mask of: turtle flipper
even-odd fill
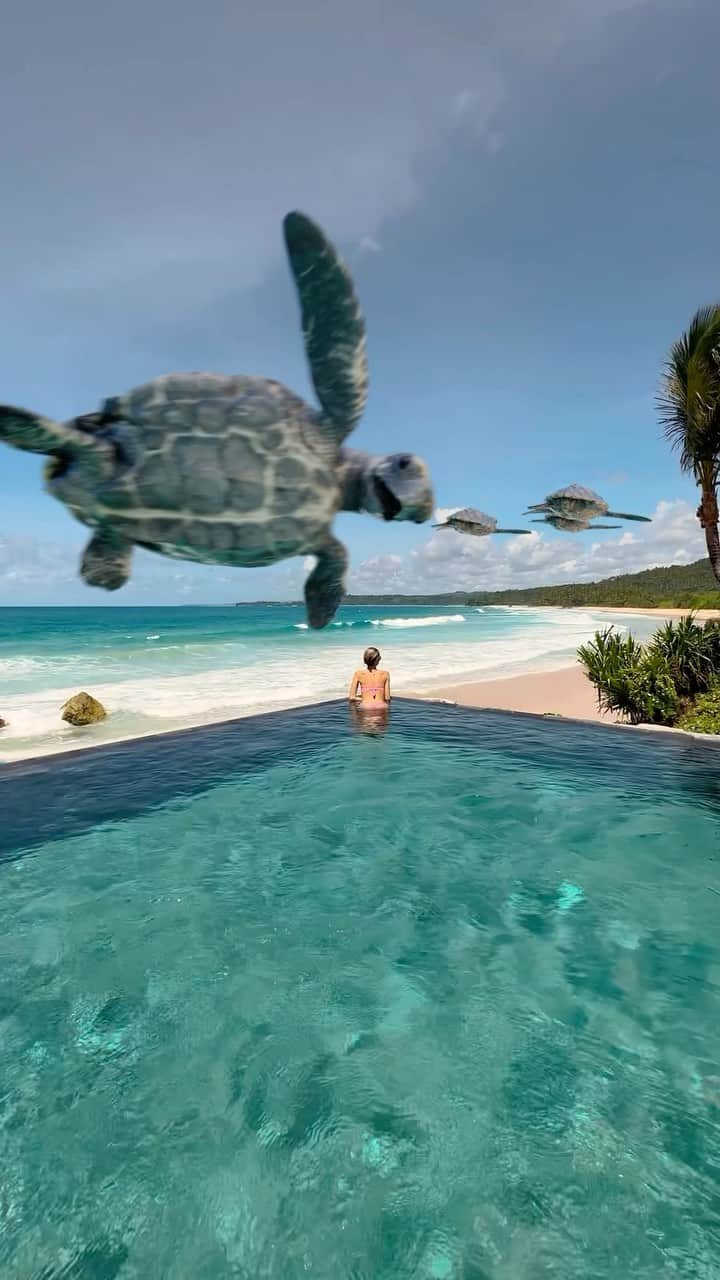
[[[367,399],[368,383],[364,320],[349,271],[321,229],[302,213],[292,211],[284,218],[284,233],[287,252],[300,300],[304,340],[314,386],[324,412],[323,427],[338,445],[349,434],[361,416]]]
[[[651,518],[633,514],[611,511],[607,511],[606,515],[612,518],[640,522],[652,522]]]
[[[317,551],[317,564],[305,583],[305,597],[308,623],[311,628],[320,629],[326,626],[333,618],[345,594],[345,578],[348,562],[348,555],[345,546],[331,535],[322,548]]]
[[[132,544],[109,528],[103,527],[96,532],[84,551],[80,570],[82,578],[89,585],[112,591],[124,586],[130,575]]]
[[[521,535],[530,534],[532,531],[516,529],[496,528],[493,532],[497,534],[516,535]]]

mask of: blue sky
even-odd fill
[[[111,13],[87,0],[35,0],[5,20],[1,110],[14,127],[3,139],[2,398],[59,417],[90,410],[103,397],[175,368],[268,374],[310,397],[294,293],[283,256],[280,223],[287,208],[302,207],[321,221],[351,263],[368,322],[372,396],[352,443],[376,451],[415,450],[431,463],[439,507],[475,504],[515,525],[526,503],[573,479],[593,486],[619,508],[657,514],[653,525],[610,534],[475,541],[346,515],[337,525],[350,547],[355,589],[452,589],[588,577],[702,555],[693,491],[660,436],[653,404],[664,352],[698,305],[719,296],[717,135],[720,14],[712,0],[513,0],[428,0],[281,6],[146,4],[131,0]],[[177,565],[139,552],[131,586],[111,597],[84,588],[75,571],[85,532],[42,488],[38,460],[3,447],[0,457],[0,603],[131,603],[230,600],[296,594],[305,572],[300,561],[255,572]]]

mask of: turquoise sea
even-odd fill
[[[343,606],[333,624],[321,633],[308,631],[303,605],[249,605],[245,606],[155,608],[125,607],[0,609],[0,715],[10,723],[0,738],[0,759],[65,749],[80,742],[97,742],[218,720],[342,695],[366,645],[377,643],[391,672],[394,691],[423,689],[477,676],[490,677],[564,666],[607,617],[589,612],[540,609]],[[60,722],[59,709],[68,696],[82,688],[98,697],[112,714],[103,725],[77,733]],[[653,621],[638,618],[637,625],[648,632]]]

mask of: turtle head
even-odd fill
[[[429,471],[423,460],[413,454],[396,454],[370,459],[364,475],[362,509],[387,521],[399,520],[423,523],[432,516],[434,509],[434,497]]]

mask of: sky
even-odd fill
[[[350,546],[352,591],[485,589],[594,578],[702,556],[695,491],[661,437],[655,403],[664,355],[697,307],[720,296],[718,122],[720,11],[715,0],[399,0],[242,3],[132,0],[111,8],[88,0],[12,0],[4,11],[0,87],[3,199],[0,208],[1,399],[59,418],[90,411],[104,398],[163,373],[183,369],[265,374],[313,400],[300,334],[297,301],[282,250],[281,221],[287,209],[302,208],[323,225],[351,267],[367,319],[371,388],[367,411],[349,443],[374,452],[413,451],[428,459],[440,509],[476,505],[516,528],[526,505],[565,483],[580,482],[600,491],[613,507],[654,516],[652,524],[610,532],[472,540],[424,526],[384,524],[367,516],[340,515],[336,531]],[[111,596],[83,586],[76,569],[87,533],[42,487],[42,461],[0,445],[0,604],[203,603],[298,596],[307,567],[297,559],[263,571],[187,565],[137,551],[131,584]]]

